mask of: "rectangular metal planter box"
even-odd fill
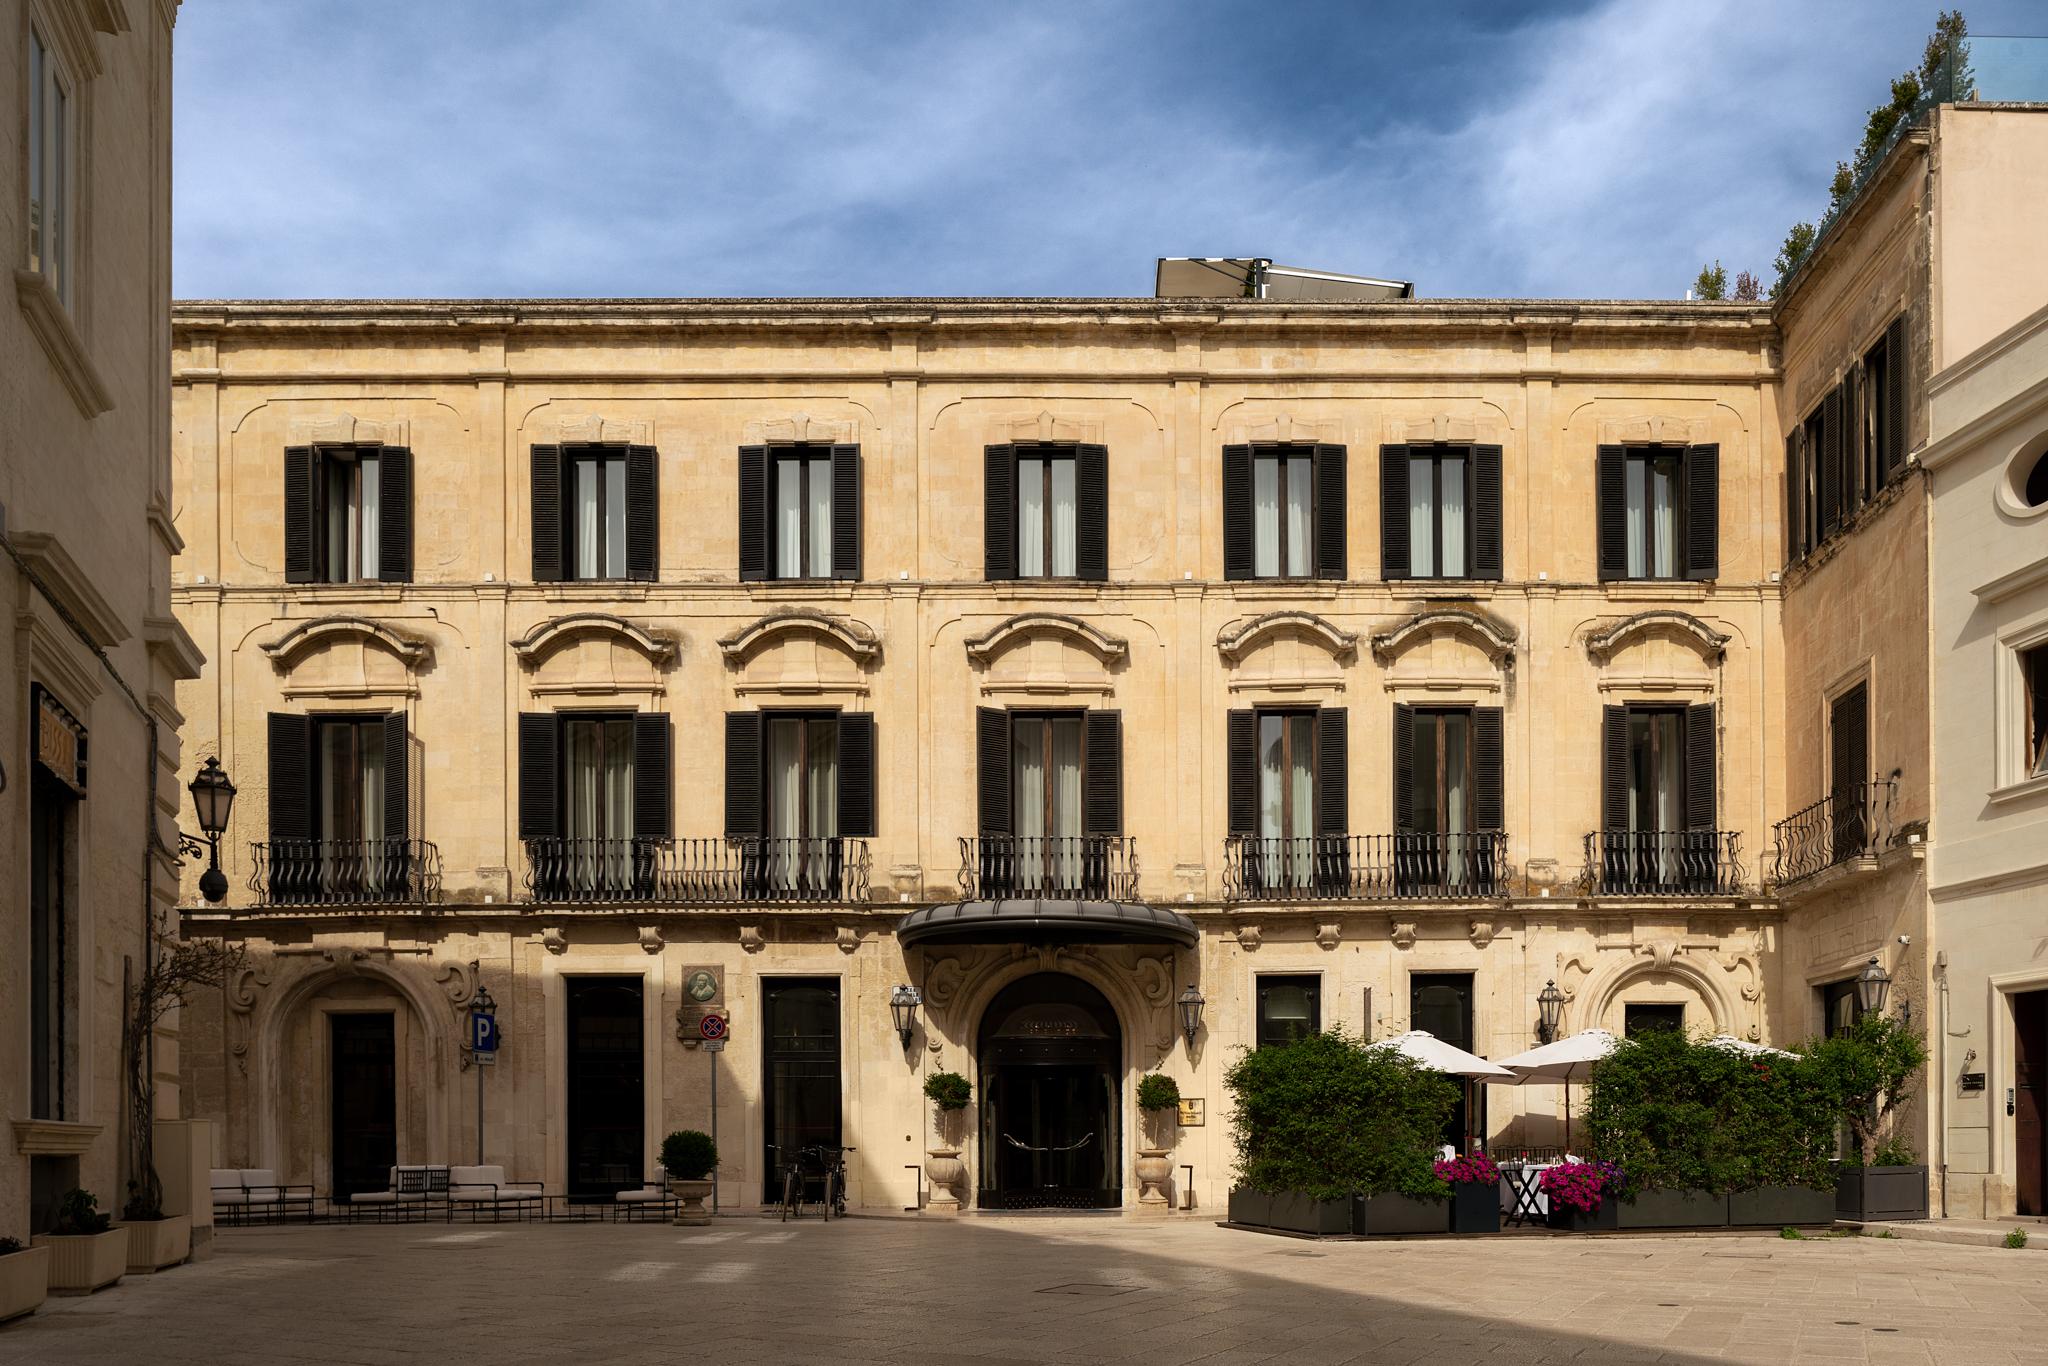
[[[48,1247],[50,1254],[49,1291],[61,1295],[85,1295],[117,1282],[127,1270],[129,1235],[127,1228],[117,1226],[104,1233],[89,1235],[37,1235],[31,1240],[35,1246]]]
[[[32,1312],[44,1302],[48,1289],[50,1253],[47,1247],[32,1246],[15,1253],[0,1257],[0,1322]]]
[[[1926,1220],[1929,1216],[1927,1165],[1917,1164],[1912,1166],[1870,1167],[1841,1166],[1837,1176],[1835,1211],[1837,1217],[1861,1222],[1893,1220]]]
[[[1462,1183],[1452,1183],[1452,1193],[1449,1205],[1450,1232],[1457,1234],[1497,1233],[1500,1228],[1500,1189],[1498,1183]]]
[[[1422,1199],[1397,1193],[1387,1193],[1373,1196],[1354,1196],[1351,1202],[1352,1219],[1349,1231],[1362,1236],[1386,1236],[1402,1234],[1443,1234],[1449,1230],[1448,1201]]]
[[[1775,1227],[1829,1225],[1835,1221],[1836,1192],[1798,1187],[1766,1187],[1731,1193],[1727,1198],[1729,1225],[1737,1227]]]
[[[1268,1193],[1244,1189],[1233,1189],[1228,1196],[1228,1219],[1229,1223],[1264,1227],[1270,1223],[1272,1198]]]
[[[1292,1232],[1317,1235],[1346,1234],[1352,1232],[1353,1220],[1350,1199],[1316,1200],[1300,1192],[1280,1192],[1271,1195],[1271,1207],[1265,1226]]]
[[[1588,1213],[1567,1208],[1555,1201],[1551,1202],[1547,1221],[1550,1228],[1575,1232],[1615,1231],[1619,1228],[1618,1213],[1621,1201],[1605,1198],[1594,1212]]]
[[[1632,1201],[1603,1200],[1603,1209],[1614,1207],[1617,1227],[1621,1229],[1704,1228],[1726,1227],[1729,1221],[1728,1203],[1725,1197],[1700,1190],[1652,1190],[1638,1193]]]

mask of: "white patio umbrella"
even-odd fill
[[[1509,1070],[1439,1039],[1427,1031],[1413,1030],[1370,1045],[1376,1049],[1390,1049],[1406,1056],[1425,1068],[1464,1078],[1511,1079],[1514,1075]]]
[[[1712,1037],[1706,1041],[1708,1045],[1754,1057],[1772,1056],[1779,1057],[1793,1057],[1797,1055],[1789,1051],[1723,1034]]]
[[[1611,1053],[1619,1041],[1610,1031],[1593,1028],[1501,1060],[1499,1065],[1514,1074],[1513,1081],[1500,1081],[1496,1084],[1563,1084],[1565,1088],[1565,1127],[1566,1147],[1570,1142],[1570,1083],[1587,1080],[1594,1065]]]

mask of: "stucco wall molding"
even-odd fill
[[[1052,612],[1026,612],[1017,614],[964,642],[967,655],[972,664],[985,667],[1010,648],[1031,639],[1048,636],[1060,638],[1093,655],[1104,664],[1112,666],[1125,662],[1129,654],[1128,642],[1124,638],[1107,633],[1081,618]]]
[[[1670,609],[1655,609],[1635,614],[1589,635],[1584,645],[1594,664],[1605,665],[1623,648],[1636,640],[1658,635],[1675,637],[1693,644],[1708,663],[1720,663],[1731,637],[1715,630],[1690,614]]]
[[[1219,632],[1216,642],[1218,654],[1226,664],[1237,665],[1252,648],[1275,636],[1293,634],[1319,642],[1339,663],[1348,663],[1356,659],[1358,635],[1343,630],[1317,614],[1298,610],[1281,610],[1227,623]]]
[[[881,650],[880,636],[864,622],[810,608],[791,608],[767,614],[718,641],[718,645],[729,667],[737,669],[772,642],[789,635],[808,635],[825,639],[836,645],[863,667],[870,667],[879,661]]]
[[[557,651],[576,640],[591,636],[601,636],[629,645],[658,668],[666,666],[676,655],[677,643],[672,636],[647,630],[623,618],[603,613],[572,613],[544,621],[510,643],[512,650],[524,667],[534,669]]]
[[[1418,642],[1443,633],[1460,635],[1475,643],[1495,666],[1504,671],[1512,669],[1518,632],[1511,624],[1487,614],[1461,608],[1439,608],[1420,612],[1390,631],[1375,634],[1371,641],[1373,655],[1382,663],[1389,663]]]

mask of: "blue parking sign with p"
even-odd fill
[[[481,1013],[473,1013],[469,1016],[471,1037],[470,1042],[472,1051],[479,1053],[496,1053],[499,1043],[499,1030],[494,1016]]]

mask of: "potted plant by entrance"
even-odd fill
[[[929,1149],[925,1170],[932,1187],[926,1208],[932,1213],[956,1214],[963,1206],[962,1190],[966,1177],[966,1168],[960,1157],[960,1117],[972,1098],[972,1085],[963,1075],[948,1070],[928,1074],[923,1084],[923,1093],[936,1107],[940,1144]]]
[[[660,1162],[669,1179],[669,1190],[680,1202],[673,1221],[676,1226],[703,1226],[712,1223],[711,1214],[705,1209],[704,1200],[712,1194],[711,1174],[716,1168],[718,1157],[716,1146],[708,1134],[694,1130],[670,1132],[662,1144]]]
[[[181,1264],[189,1257],[191,1248],[191,1215],[168,1216],[163,1212],[159,1184],[151,1183],[159,1194],[153,1198],[145,1194],[141,1184],[130,1181],[130,1201],[122,1210],[119,1226],[129,1229],[127,1272],[150,1273]]]
[[[33,1237],[32,1243],[50,1249],[49,1291],[62,1295],[86,1295],[118,1281],[127,1270],[129,1229],[112,1225],[110,1216],[98,1210],[96,1197],[81,1189],[73,1189],[61,1197],[50,1232]]]
[[[41,1246],[27,1247],[13,1237],[0,1237],[0,1322],[32,1312],[44,1302],[48,1291],[50,1250]]]
[[[1451,1190],[1449,1225],[1452,1234],[1497,1233],[1500,1228],[1500,1169],[1485,1152],[1476,1152],[1466,1156],[1437,1160],[1434,1164],[1435,1175],[1448,1184]]]
[[[1164,1187],[1171,1174],[1171,1142],[1162,1142],[1176,1125],[1180,1096],[1177,1081],[1161,1073],[1151,1073],[1141,1077],[1136,1090],[1136,1102],[1145,1117],[1145,1125],[1153,1145],[1139,1147],[1133,1170],[1140,1183],[1139,1209],[1164,1214],[1172,1208]]]
[[[1928,1057],[1924,1040],[1906,1024],[1892,1016],[1868,1012],[1839,1034],[1814,1042],[1808,1050],[1810,1065],[1833,1100],[1840,1120],[1850,1131],[1853,1150],[1839,1170],[1836,1188],[1836,1217],[1855,1221],[1928,1219],[1928,1169],[1904,1140],[1890,1133],[1895,1111],[1913,1095],[1913,1082]]]
[[[1560,1164],[1542,1169],[1537,1184],[1549,1203],[1547,1221],[1550,1227],[1570,1231],[1614,1231],[1619,1227],[1618,1212],[1625,1179],[1620,1167],[1606,1162]]]

